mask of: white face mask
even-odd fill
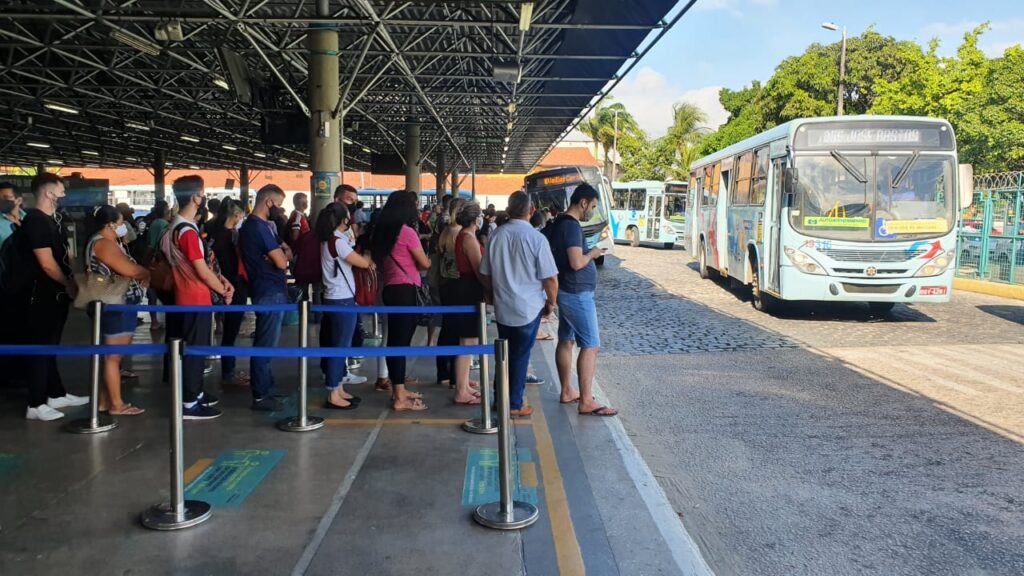
[[[235,229],[240,230],[244,221],[244,218],[240,219],[239,219],[235,226]]]
[[[114,230],[118,238],[122,238],[127,235],[128,229],[126,223],[122,223]]]
[[[477,220],[477,228],[482,228],[484,223],[484,219],[483,216],[479,216]]]

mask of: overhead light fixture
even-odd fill
[[[283,164],[288,164],[288,160],[283,158],[281,158],[280,157],[279,162]]]
[[[509,121],[507,124],[507,130],[510,131],[513,129],[513,122]]]
[[[492,79],[498,82],[513,83],[517,83],[521,76],[521,67],[517,64],[508,64],[496,61],[492,63]]]
[[[510,136],[505,136],[504,139],[504,140],[507,144],[510,140]]]
[[[53,110],[67,113],[72,114],[78,114],[79,110],[75,108],[58,103],[46,102],[43,107]]]
[[[190,142],[197,143],[201,141],[199,138],[194,137],[187,135],[181,135],[179,139]]]
[[[126,157],[125,160],[133,162],[138,162],[139,160],[138,158],[134,157]]]
[[[521,8],[519,26],[520,31],[525,32],[529,31],[531,25],[534,7],[534,2],[526,2],[521,5]]]
[[[372,152],[369,148],[363,147],[362,150],[363,152],[368,153],[372,153]]]
[[[150,129],[148,125],[130,121],[124,122],[127,127],[139,130],[147,131]]]
[[[195,165],[188,165],[189,169],[195,170],[199,170],[200,168],[199,166]]]
[[[509,113],[515,114],[517,106],[515,102],[510,102],[508,105],[508,109]]]
[[[170,162],[166,162],[165,165],[165,167],[173,167],[174,165],[174,164]]]
[[[830,22],[825,22],[821,24],[822,29],[823,28],[832,31],[837,31],[838,29],[838,25],[834,23]]]
[[[50,148],[50,145],[45,143],[33,142],[27,142],[27,145],[31,147],[47,149]]]
[[[308,164],[304,163],[299,163],[299,166],[303,168],[308,168]]]
[[[230,90],[230,86],[228,82],[223,78],[218,76],[213,78],[212,83],[216,86],[221,88],[224,90]]]
[[[47,163],[52,164],[58,164],[62,165],[63,163],[63,161],[58,159],[49,159],[48,158]]]
[[[101,167],[97,164],[93,163],[92,163],[85,164],[85,167],[92,168],[97,168]]]
[[[348,144],[350,145],[354,143],[350,140],[351,139],[346,138],[343,138],[343,139],[344,144]]]
[[[222,147],[224,149],[232,151],[236,151],[237,149],[237,147],[231,145],[225,144],[223,144]]]
[[[115,29],[110,34],[111,38],[151,56],[159,55],[161,51],[161,47],[150,40],[123,30]]]
[[[160,41],[172,41],[181,42],[184,38],[181,21],[175,20],[170,20],[157,24],[154,31],[155,38]]]
[[[253,155],[260,158],[264,158],[267,156],[263,153],[259,152],[254,152]]]
[[[91,150],[82,150],[81,153],[86,155],[95,156],[99,156],[99,152]]]

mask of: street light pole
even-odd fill
[[[847,37],[847,27],[843,25],[842,32],[842,37],[840,63],[840,71],[839,88],[837,110],[837,116],[844,116],[845,85],[846,63]],[[833,31],[838,31],[838,25],[830,22],[822,23],[823,28]]]
[[[620,112],[619,108],[614,110],[613,133],[614,131],[613,140],[613,148],[612,171],[611,183],[615,183],[616,174],[617,170],[616,163],[618,157],[617,146],[617,136],[618,138],[617,128],[618,116]]]

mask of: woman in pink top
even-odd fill
[[[418,216],[416,196],[414,192],[396,191],[389,195],[375,225],[371,245],[371,257],[383,273],[383,303],[387,306],[413,306],[417,305],[416,288],[422,284],[420,271],[429,268],[430,262],[423,249],[414,226]],[[391,381],[393,409],[397,411],[421,411],[427,408],[420,395],[406,390],[406,357],[387,356],[386,361]],[[416,314],[387,314],[387,347],[408,347],[416,330]]]

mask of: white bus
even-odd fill
[[[570,199],[577,186],[585,182],[591,185],[600,195],[599,205],[589,221],[581,223],[587,244],[586,252],[596,246],[606,249],[605,254],[613,254],[613,244],[609,232],[609,184],[596,167],[588,166],[567,166],[547,170],[527,175],[524,179],[524,191],[530,195],[536,209],[556,214],[562,213],[568,208]],[[604,264],[604,255],[594,261],[599,267]]]
[[[868,303],[873,313],[886,313],[898,302],[947,302],[950,297],[956,250],[956,226],[960,209],[971,204],[973,193],[972,171],[969,165],[958,166],[955,138],[951,125],[946,120],[916,117],[852,116],[793,120],[695,162],[691,168],[690,251],[704,277],[717,273],[752,286],[754,308],[766,311],[780,301],[855,301]]]
[[[610,218],[611,235],[616,243],[627,243],[634,247],[642,245],[671,248],[676,241],[676,231],[666,217],[667,204],[665,192],[666,184],[658,181],[615,182],[612,187]]]

